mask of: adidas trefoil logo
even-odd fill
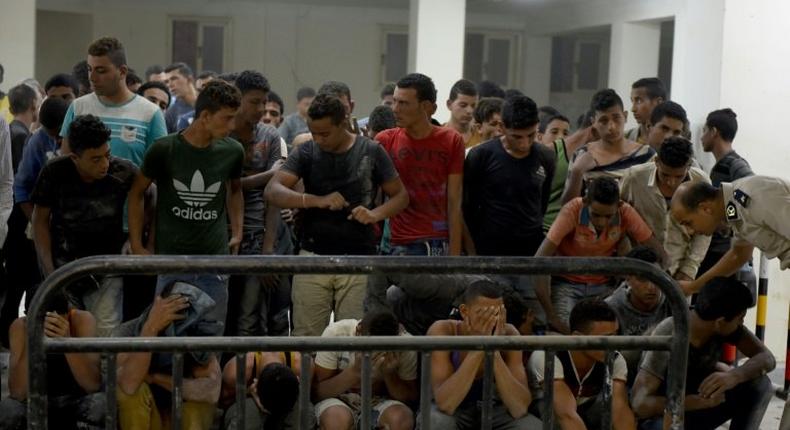
[[[189,187],[175,178],[173,180],[173,184],[177,194],[181,200],[190,207],[185,208],[173,207],[172,211],[175,216],[188,220],[201,221],[217,220],[218,216],[217,210],[205,210],[200,208],[204,207],[215,198],[221,186],[221,182],[217,182],[206,188],[202,173],[198,169],[194,173]]]

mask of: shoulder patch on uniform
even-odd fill
[[[733,197],[741,206],[745,208],[749,206],[750,200],[750,196],[741,190],[740,189],[736,189],[733,193]]]
[[[726,209],[726,215],[728,220],[734,220],[738,219],[738,214],[736,205],[732,202],[731,202],[727,204]]]

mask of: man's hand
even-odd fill
[[[134,255],[139,255],[143,256],[152,254],[146,247],[142,246],[143,245],[138,246],[134,244],[130,244],[130,253]]]
[[[70,337],[70,327],[69,320],[60,315],[55,312],[47,312],[45,317],[44,326],[45,335],[51,338],[59,338]]]
[[[228,243],[229,251],[231,255],[236,255],[238,254],[241,242],[241,238],[237,237],[231,237],[231,238]]]
[[[391,375],[397,373],[399,366],[398,354],[392,352],[376,352],[371,356],[371,361],[373,368],[378,370],[383,375]]]
[[[470,313],[464,321],[470,334],[478,336],[489,336],[493,334],[496,327],[498,315],[499,315],[500,307],[496,306],[491,306],[477,309],[474,313]]]
[[[360,223],[365,225],[374,224],[380,221],[376,215],[372,211],[365,207],[361,206],[358,206],[352,210],[350,215],[348,216],[348,220],[355,220]]]
[[[715,372],[710,375],[700,384],[699,393],[703,398],[709,398],[724,397],[725,392],[735,387],[738,383],[736,376],[729,372]]]
[[[321,209],[328,209],[334,211],[338,211],[343,209],[349,206],[349,204],[342,195],[338,192],[333,192],[333,193],[320,197],[316,206]]]
[[[149,335],[157,335],[175,321],[184,319],[185,315],[178,313],[190,306],[188,299],[178,294],[174,294],[166,298],[157,295],[154,300],[153,305],[143,326],[143,332]]]
[[[497,336],[502,336],[507,335],[506,328],[506,309],[503,304],[500,308],[497,319],[497,322],[493,333]]]
[[[281,209],[280,213],[282,218],[283,222],[288,223],[293,223],[295,219],[295,215],[298,213],[298,209]]]

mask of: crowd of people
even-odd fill
[[[0,94],[0,162],[0,237],[4,301],[0,315],[0,341],[10,352],[8,375],[9,396],[0,402],[0,429],[22,429],[26,420],[27,378],[26,323],[17,311],[23,296],[29,300],[42,280],[63,265],[91,255],[304,255],[631,257],[668,272],[689,298],[690,346],[685,405],[686,429],[713,429],[730,420],[730,429],[758,429],[773,390],[766,374],[776,366],[773,355],[742,322],[756,299],[739,274],[750,271],[754,247],[790,266],[790,182],[753,174],[749,164],[732,149],[739,123],[731,108],[713,110],[706,118],[701,145],[717,162],[707,174],[695,159],[686,112],[656,77],[635,80],[629,97],[637,128],[624,130],[629,111],[620,95],[608,88],[595,92],[587,112],[574,121],[550,106],[539,106],[521,91],[463,79],[454,84],[445,103],[451,117],[445,125],[436,121],[437,91],[430,77],[414,72],[381,89],[381,104],[359,119],[349,85],[335,80],[297,91],[293,114],[260,71],[195,74],[188,65],[151,66],[140,77],[129,67],[122,42],[107,36],[93,42],[71,73],[56,74],[42,86],[29,79]],[[656,285],[637,276],[568,275],[520,276],[304,274],[230,277],[204,273],[196,266],[193,273],[151,277],[94,275],[75,282],[46,304],[46,337],[265,336],[363,336],[670,335],[674,328],[668,300]],[[321,430],[359,428],[362,359],[359,353],[318,351],[307,376],[302,374],[301,354],[280,350],[246,355],[246,429],[298,428],[299,415],[307,413]],[[615,430],[664,429],[668,351],[624,351],[613,354],[612,411],[604,411],[606,351],[560,351],[555,355],[552,408],[560,430],[599,429],[602,414],[611,414]],[[375,428],[414,429],[423,413],[436,429],[472,429],[480,426],[485,354],[480,351],[435,351],[430,358],[432,409],[417,410],[420,388],[416,351],[373,353],[372,417]],[[49,422],[61,428],[101,428],[107,403],[103,391],[107,373],[95,353],[48,355]],[[118,354],[116,372],[119,427],[123,429],[169,429],[172,354],[140,352]],[[185,355],[183,386],[183,428],[239,428],[240,407],[236,403],[236,361],[220,354],[193,351]],[[499,351],[494,354],[492,422],[495,429],[539,429],[544,418],[544,351]],[[311,411],[300,411],[296,401],[301,377],[312,377]],[[725,344],[732,344],[747,358],[736,366],[721,354]]]

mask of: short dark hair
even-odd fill
[[[156,74],[160,74],[164,72],[164,68],[160,65],[156,64],[150,66],[146,68],[144,72],[145,78],[147,80],[149,79],[151,75]]]
[[[718,277],[711,280],[703,286],[698,294],[694,309],[695,313],[703,320],[708,321],[712,321],[723,317],[725,320],[730,321],[744,312],[752,306],[753,300],[752,294],[747,286],[733,277]]]
[[[183,62],[177,62],[166,66],[163,72],[170,73],[175,71],[183,76],[188,79],[193,79],[194,75],[193,71],[190,66]]]
[[[89,114],[76,117],[69,127],[68,134],[69,144],[71,151],[80,156],[85,150],[98,148],[103,145],[109,142],[111,134],[110,129],[96,116]]]
[[[460,79],[454,83],[450,90],[449,95],[449,101],[453,101],[457,99],[459,95],[463,95],[475,97],[479,94],[475,85],[472,81],[465,79]]]
[[[213,71],[207,70],[208,71],[203,71],[198,74],[196,78],[199,79],[215,78],[217,77],[217,73]]]
[[[602,89],[595,93],[591,101],[590,107],[596,112],[601,112],[609,109],[615,106],[619,106],[622,109],[624,109],[624,105],[620,96],[612,89]]]
[[[351,99],[351,94],[350,89],[347,84],[337,81],[326,81],[318,90],[317,95],[326,94],[334,96],[340,98],[344,96],[350,101]]]
[[[392,96],[394,95],[395,85],[394,83],[387,83],[381,90],[380,95],[380,99],[383,99],[388,96]]]
[[[500,98],[490,97],[480,98],[477,104],[474,113],[474,118],[477,123],[481,124],[491,119],[493,115],[499,113],[501,116],[504,100]]]
[[[42,104],[39,113],[39,121],[44,128],[48,131],[58,133],[61,128],[65,118],[66,113],[70,104],[62,98],[58,97],[48,97]]]
[[[145,83],[138,89],[137,94],[143,96],[145,91],[149,89],[154,88],[164,91],[167,95],[168,99],[168,104],[169,106],[172,96],[167,85],[160,81],[150,81]]]
[[[638,245],[630,250],[624,257],[636,259],[647,262],[647,263],[654,264],[659,262],[659,256],[654,249],[644,245]]]
[[[238,109],[240,105],[241,94],[237,88],[230,84],[221,80],[213,80],[205,85],[197,98],[195,105],[195,118],[199,118],[203,111],[214,113],[225,107],[234,109]]]
[[[47,80],[45,84],[45,92],[48,92],[51,88],[58,87],[70,87],[75,95],[79,95],[79,84],[73,76],[65,73],[60,73],[54,75]]]
[[[716,128],[724,141],[732,142],[736,135],[738,128],[737,115],[731,108],[725,108],[710,112],[707,116],[705,126],[709,128]]]
[[[26,112],[35,107],[37,96],[37,92],[28,85],[22,83],[11,88],[8,93],[9,108],[11,115],[18,115]]]
[[[688,123],[687,113],[684,108],[678,103],[671,101],[664,101],[656,106],[651,113],[650,121],[652,125],[655,125],[664,118],[667,117],[681,121],[684,125]]]
[[[603,300],[599,298],[588,298],[580,301],[575,305],[571,311],[569,319],[569,327],[571,331],[575,331],[583,333],[587,332],[592,324],[596,322],[617,322],[617,316],[614,310]]]
[[[371,336],[397,336],[400,332],[400,327],[398,319],[393,312],[388,309],[382,308],[366,312],[360,322],[362,335]]]
[[[558,110],[552,106],[546,105],[538,107],[538,114],[541,121],[545,118],[549,116],[551,116],[560,115],[560,114],[559,110]]]
[[[117,38],[111,37],[102,37],[92,42],[88,49],[88,55],[96,57],[107,56],[116,67],[120,67],[127,64],[125,49],[122,43]]]
[[[517,96],[525,96],[525,94],[521,90],[513,88],[505,90],[505,96],[504,98],[506,99]]]
[[[580,115],[577,119],[577,124],[576,122],[577,129],[582,129],[590,127],[593,124],[595,115],[595,109],[588,109],[584,114]]]
[[[259,376],[256,387],[258,396],[262,406],[274,416],[282,418],[287,415],[294,407],[297,401],[299,393],[299,381],[293,370],[281,363],[270,363],[263,367]]]
[[[494,97],[504,99],[506,98],[506,91],[498,84],[489,80],[485,80],[478,83],[478,93],[481,98],[486,97]]]
[[[612,205],[618,203],[620,199],[620,195],[619,186],[616,180],[610,177],[604,176],[603,176],[592,179],[588,184],[586,198],[588,202],[597,202],[606,205]]]
[[[541,133],[545,133],[551,123],[556,120],[562,121],[568,123],[570,126],[570,120],[563,115],[558,113],[559,114],[544,116],[540,122],[538,131]]]
[[[239,73],[237,72],[225,72],[227,73],[223,73],[216,76],[216,79],[221,80],[232,85],[235,85],[235,82],[239,75]]]
[[[676,137],[672,136],[664,140],[658,152],[658,160],[665,165],[671,168],[679,168],[689,166],[693,157],[693,146],[691,142],[683,137]]]
[[[76,79],[78,83],[88,91],[90,91],[91,87],[89,76],[88,65],[86,60],[82,60],[75,64],[72,69],[72,76]]]
[[[271,89],[268,81],[260,72],[249,70],[239,73],[235,80],[235,85],[240,91],[242,95],[246,94],[247,92],[256,90],[268,93]]]
[[[479,279],[468,285],[464,291],[462,298],[463,303],[468,304],[480,297],[483,297],[493,299],[503,298],[503,286],[489,279]]]
[[[316,91],[311,87],[302,87],[298,89],[296,96],[297,101],[301,101],[302,99],[309,98],[314,98],[316,95]]]
[[[697,209],[701,203],[714,200],[717,198],[720,189],[707,182],[703,181],[695,181],[690,183],[686,191],[679,200],[683,207],[689,210],[693,211]]]
[[[134,70],[130,69],[129,70],[126,76],[125,83],[128,87],[129,86],[137,84],[142,84],[143,80],[138,76]]]
[[[397,88],[405,89],[408,88],[416,90],[418,102],[427,101],[432,103],[436,103],[437,93],[435,85],[432,79],[424,74],[416,73],[411,73],[401,78],[396,84]]]
[[[502,110],[502,118],[505,128],[512,129],[525,129],[533,126],[539,122],[537,106],[533,100],[526,96],[516,96],[505,100]]]
[[[368,128],[375,133],[394,128],[396,127],[396,118],[392,109],[387,106],[381,105],[374,108],[369,117],[368,124]]]
[[[656,77],[650,77],[646,78],[642,78],[636,81],[632,85],[632,89],[644,88],[649,99],[653,100],[657,98],[667,99],[667,92],[666,87],[660,79]]]
[[[324,118],[329,117],[333,125],[339,125],[346,119],[346,111],[344,106],[338,97],[334,95],[326,93],[320,93],[312,101],[308,109],[308,115],[311,120],[318,120]]]
[[[277,93],[273,91],[269,91],[269,92],[267,96],[267,102],[270,102],[278,104],[279,108],[280,115],[284,114],[284,103],[282,99]]]

